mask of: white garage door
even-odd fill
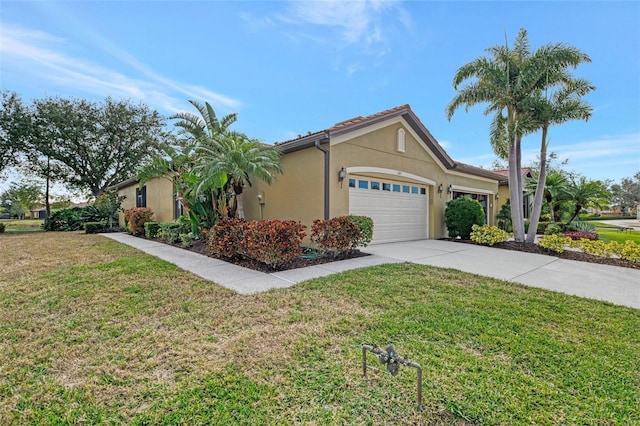
[[[423,239],[427,238],[428,234],[427,210],[428,202],[428,196],[425,186],[382,180],[374,178],[358,177],[349,179],[349,214],[369,216],[373,219],[374,226],[373,243],[377,243]]]

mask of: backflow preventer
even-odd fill
[[[369,369],[376,372],[380,371],[379,369],[368,365],[367,364],[366,352],[368,351],[377,355],[380,362],[381,363],[386,365],[386,370],[394,376],[398,375],[400,364],[415,368],[417,371],[417,409],[420,413],[423,409],[422,400],[422,370],[421,365],[399,356],[391,343],[386,347],[386,351],[375,345],[362,345],[363,370],[363,374],[366,379],[367,375],[367,370]]]

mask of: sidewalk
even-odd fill
[[[285,288],[306,280],[329,275],[353,269],[382,264],[406,262],[454,269],[578,296],[601,300],[624,306],[640,309],[640,270],[559,259],[555,257],[438,240],[422,240],[374,245],[362,250],[370,256],[268,274],[245,268],[175,247],[121,233],[100,234],[172,263],[187,271],[242,294],[252,294],[275,288]]]
[[[182,269],[242,294],[251,294],[265,291],[275,288],[284,288],[292,286],[300,282],[353,269],[382,264],[402,262],[398,260],[374,255],[297,269],[271,273],[265,273],[242,267],[186,250],[150,240],[139,238],[123,233],[108,233],[100,235],[130,246],[174,264]]]

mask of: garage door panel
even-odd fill
[[[374,230],[373,243],[377,243],[427,238],[428,234],[427,210],[428,200],[426,193],[420,194],[412,194],[356,188],[349,188],[349,206],[350,214],[370,216],[374,223]]]

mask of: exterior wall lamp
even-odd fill
[[[437,189],[438,194],[442,194],[443,190],[443,186],[444,185],[440,184]]]
[[[338,174],[338,181],[341,182],[345,179],[346,175],[346,171],[343,166],[339,171]]]
[[[497,201],[499,198],[499,193],[496,193],[495,198]]]
[[[453,191],[452,185],[449,185],[447,191],[450,195],[451,193],[452,195]]]

